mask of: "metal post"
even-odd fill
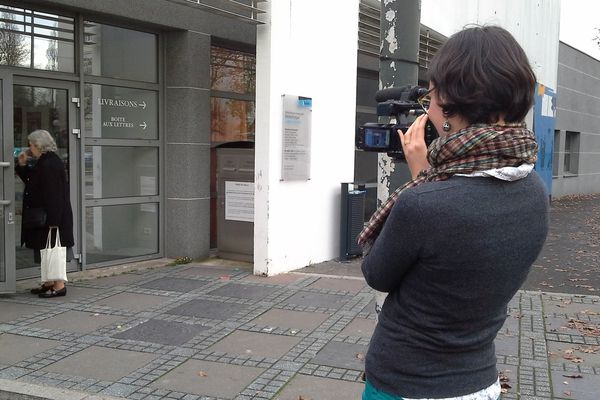
[[[418,81],[418,60],[420,25],[420,11],[421,7],[420,0],[382,1],[380,24],[380,60],[379,89],[383,89],[408,85],[416,85]],[[397,169],[394,160],[385,154],[380,153],[378,160],[378,182],[377,195],[379,204],[387,199],[389,193],[410,179],[410,173],[405,164],[400,164]]]

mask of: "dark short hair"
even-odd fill
[[[506,122],[522,122],[533,104],[536,78],[524,51],[511,34],[506,30],[498,26],[472,26],[452,35],[433,57],[429,69],[429,79],[435,88],[444,113],[449,116],[459,115],[467,120],[470,124],[479,123],[496,123],[502,114]]]

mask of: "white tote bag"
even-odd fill
[[[40,250],[41,258],[41,282],[54,281],[63,281],[67,282],[66,265],[66,247],[61,247],[60,237],[58,228],[55,228],[57,231],[54,247],[51,247],[51,233],[54,228],[50,228],[49,231],[46,244],[46,248]]]

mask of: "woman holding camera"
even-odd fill
[[[536,79],[523,50],[509,32],[496,26],[466,28],[450,37],[434,57],[429,68],[430,82],[428,93],[419,100],[428,113],[417,118],[405,134],[398,132],[413,180],[394,192],[376,212],[358,240],[368,251],[361,267],[367,283],[376,290],[388,293],[366,356],[366,385],[362,400],[440,399],[497,400],[500,395],[494,340],[506,319],[507,305],[525,280],[531,266],[541,250],[548,231],[548,197],[543,182],[533,169],[537,155],[536,137],[523,122],[533,103]],[[441,136],[427,148],[424,139],[424,128],[429,120]]]
[[[18,175],[25,184],[23,196],[23,209],[21,233],[21,244],[33,250],[35,263],[41,263],[40,249],[45,248],[50,228],[57,228],[52,230],[51,240],[53,244],[57,230],[60,235],[61,244],[67,248],[67,261],[73,257],[72,247],[74,244],[72,211],[69,196],[69,187],[63,162],[56,153],[57,147],[55,142],[50,133],[44,130],[36,130],[28,135],[29,149],[20,153],[15,168]],[[40,287],[32,289],[31,293],[44,298],[66,296],[66,287],[63,281],[42,282]],[[34,218],[33,212],[43,215],[41,223],[30,224],[26,223]]]

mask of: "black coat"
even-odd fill
[[[16,165],[15,170],[25,184],[23,196],[23,218],[30,208],[43,208],[47,214],[46,226],[42,228],[31,228],[27,229],[22,226],[21,233],[21,245],[25,244],[26,248],[41,249],[46,247],[49,226],[58,226],[60,231],[61,245],[69,248],[74,245],[72,208],[70,202],[70,192],[63,162],[54,152],[46,152],[40,156],[37,162],[33,167]]]

